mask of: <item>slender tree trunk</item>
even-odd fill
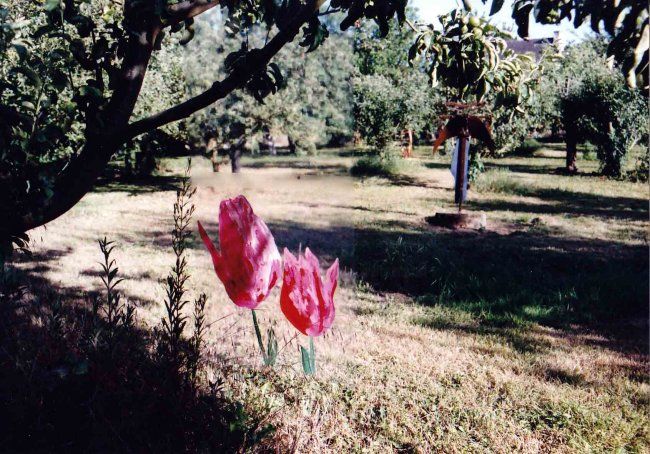
[[[220,172],[220,168],[221,162],[219,158],[218,149],[219,148],[216,148],[212,150],[210,159],[212,164],[212,168],[214,173]]]
[[[568,173],[573,174],[578,172],[576,161],[577,161],[577,139],[575,136],[574,132],[567,131],[565,140],[567,149],[566,160],[566,166],[565,168]]]
[[[277,151],[275,143],[275,139],[272,135],[270,138],[269,145],[270,154],[273,156],[277,155]]]
[[[217,140],[214,137],[209,139],[206,145],[206,154],[209,155],[212,166],[213,172],[219,172],[220,170],[221,161],[219,158],[219,148]]]
[[[229,151],[230,156],[232,173],[239,173],[241,169],[241,165],[242,147],[232,147]]]

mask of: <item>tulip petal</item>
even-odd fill
[[[221,256],[218,250],[212,241],[203,227],[200,221],[198,221],[198,230],[204,244],[208,250],[212,258],[214,267],[216,272],[218,264],[221,260]]]
[[[339,262],[338,257],[330,267],[326,273],[326,280],[325,287],[327,291],[330,298],[333,299],[334,294],[338,284],[339,266]]]
[[[318,258],[307,248],[304,255],[300,254],[297,258],[286,249],[284,251],[283,284],[281,294],[281,309],[289,321],[303,334],[311,336],[318,336],[332,326],[335,312],[333,299],[333,295],[336,288],[338,276],[338,258],[328,271],[326,282],[321,278]]]
[[[219,265],[214,267],[232,301],[238,306],[253,309],[263,302],[276,284],[280,274],[281,266],[281,258],[276,246],[273,236],[263,220],[255,215],[251,206],[245,197],[241,195],[232,199],[223,200],[220,204],[219,223],[219,236],[221,249]]]

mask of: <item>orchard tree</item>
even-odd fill
[[[567,146],[567,165],[569,171],[576,172],[575,162],[576,146],[580,142],[588,141],[595,145],[598,157],[601,163],[601,170],[604,175],[612,177],[622,177],[624,164],[631,149],[642,137],[648,137],[648,102],[638,89],[628,87],[618,72],[596,77],[592,75],[562,98],[561,105],[562,118],[565,130]]]
[[[378,26],[367,24],[356,27],[354,43],[355,59],[359,74],[354,80],[354,120],[356,129],[364,140],[379,155],[384,156],[388,153],[395,138],[404,131],[415,131],[416,135],[431,132],[441,107],[442,101],[439,91],[430,86],[422,67],[413,68],[409,63],[409,50],[415,38],[415,32],[409,27],[391,27],[385,37]],[[407,15],[411,21],[415,20],[415,14],[407,10]]]
[[[42,4],[25,0],[7,0],[0,7],[0,128],[0,236],[6,246],[6,239],[53,220],[70,209],[88,192],[111,158],[124,144],[140,135],[185,118],[240,89],[244,89],[260,100],[277,91],[283,80],[273,60],[280,50],[297,38],[304,49],[315,50],[327,37],[321,18],[335,12],[344,14],[339,26],[345,30],[363,18],[376,21],[383,36],[387,33],[391,19],[405,20],[406,0],[331,0],[324,6],[326,0],[180,0],[126,0],[120,3],[109,0],[45,0]],[[266,28],[269,38],[260,46],[245,46],[228,56],[227,76],[212,82],[206,90],[166,109],[135,119],[134,112],[153,54],[168,42],[164,38],[170,34],[186,45],[194,35],[194,18],[217,6],[227,15],[229,29],[237,33],[259,25]],[[520,34],[526,34],[531,10],[539,22],[553,22],[572,15],[577,26],[589,19],[599,30],[601,25],[613,36],[609,51],[620,63],[629,83],[636,83],[635,72],[643,74],[648,64],[648,10],[646,0],[515,0],[512,13],[520,26]],[[493,0],[492,6],[495,11],[502,7],[504,0]]]
[[[211,107],[194,116],[191,121],[195,136],[201,141],[210,140],[212,155],[220,148],[228,150],[234,168],[238,167],[236,162],[242,151],[241,147],[254,147],[267,133],[272,136],[287,135],[291,151],[299,153],[314,153],[317,146],[346,141],[351,138],[351,87],[350,80],[355,70],[352,61],[352,43],[348,34],[327,29],[328,39],[319,47],[317,59],[309,57],[307,48],[300,46],[286,46],[277,54],[277,65],[282,78],[282,96],[268,96],[262,103],[246,91],[236,91],[228,95],[219,107]],[[211,16],[211,22],[198,21],[195,40],[189,45],[190,50],[183,64],[191,95],[204,90],[211,84],[209,77],[227,74],[226,56],[240,48],[245,41],[262,45],[266,37],[265,31],[258,27],[243,34],[232,35],[226,32],[222,19]]]
[[[441,30],[418,24],[419,33],[409,52],[412,64],[425,67],[433,86],[440,86],[448,102],[455,106],[463,106],[467,113],[483,115],[491,119],[493,135],[496,145],[501,151],[520,140],[521,136],[515,132],[527,132],[521,121],[535,92],[542,69],[530,56],[516,54],[507,48],[506,38],[510,36],[494,26],[464,10],[457,9],[440,17]],[[472,147],[472,163],[479,164],[483,146],[480,141],[476,147]]]
[[[545,73],[538,86],[536,91],[538,95],[530,110],[536,129],[543,129],[550,130],[553,135],[557,136],[563,127],[561,109],[561,101],[567,94],[576,89],[588,78],[609,77],[614,71],[607,62],[607,41],[599,37],[568,45],[563,51],[560,58],[548,59],[545,63]]]

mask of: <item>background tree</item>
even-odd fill
[[[177,3],[128,0],[120,4],[107,0],[48,0],[43,4],[12,0],[0,8],[0,77],[0,104],[5,121],[0,131],[3,159],[0,163],[0,236],[3,240],[49,222],[74,206],[90,189],[111,158],[125,143],[142,134],[183,119],[225,97],[235,90],[244,88],[260,99],[277,91],[282,81],[276,68],[269,65],[280,50],[299,35],[304,46],[309,49],[317,48],[326,37],[320,15],[339,10],[346,16],[339,22],[343,31],[363,18],[376,20],[382,36],[388,32],[391,18],[405,19],[406,0],[332,0],[321,10],[325,0],[292,0],[280,3],[264,0],[184,0]],[[193,18],[217,6],[227,13],[230,29],[243,31],[260,24],[267,28],[269,38],[262,47],[244,47],[229,56],[228,76],[213,82],[206,91],[135,122],[132,118],[153,53],[162,46],[166,34],[183,32],[180,43],[186,43],[194,36]],[[636,82],[635,71],[647,86],[648,45],[648,5],[643,0],[577,0],[562,2],[555,0],[517,0],[513,5],[513,14],[519,25],[519,34],[526,34],[530,14],[534,9],[536,21],[551,22],[573,15],[576,25],[589,19],[599,31],[601,22],[612,37],[608,51],[618,60],[630,86]],[[493,12],[502,8],[503,0],[493,0]]]
[[[587,78],[597,78],[611,75],[614,70],[610,66],[607,59],[607,41],[601,37],[567,45],[559,58],[549,58],[544,61],[545,71],[536,89],[537,95],[529,110],[535,129],[540,130],[545,129],[555,137],[559,137],[560,133],[563,129],[561,109],[561,101],[569,92],[575,89]]]
[[[576,144],[587,140],[595,145],[601,165],[601,170],[604,175],[618,177],[622,175],[624,162],[631,149],[643,136],[647,136],[648,126],[648,112],[647,99],[637,89],[626,86],[619,72],[597,77],[589,77],[562,99],[561,108],[563,124],[566,131],[567,151],[567,163],[575,156]]]
[[[234,158],[236,144],[255,146],[265,134],[275,136],[288,135],[291,151],[314,153],[317,146],[345,142],[351,138],[351,87],[349,82],[353,72],[351,40],[348,35],[328,29],[329,38],[319,47],[319,59],[309,58],[304,47],[290,45],[278,52],[277,65],[283,77],[282,96],[267,97],[262,104],[250,94],[242,91],[234,92],[225,98],[223,108],[209,108],[194,116],[192,122],[196,137],[203,141],[207,137],[218,139],[219,146],[228,148]],[[262,29],[256,28],[242,36],[227,33],[220,18],[215,16],[209,21],[200,21],[197,25],[196,39],[190,46],[191,52],[187,56],[183,65],[191,94],[205,90],[210,82],[204,75],[225,74],[225,59],[228,54],[240,48],[244,41],[262,43],[266,37]],[[213,49],[218,49],[217,56]]]
[[[354,119],[356,129],[365,141],[374,151],[383,156],[388,152],[396,136],[405,130],[413,131],[416,137],[428,136],[435,128],[442,101],[439,91],[430,86],[422,67],[411,67],[408,58],[408,51],[415,37],[414,31],[406,27],[391,27],[383,38],[379,26],[367,24],[358,26],[355,31],[355,58],[359,74],[354,80]],[[415,20],[414,12],[409,12],[410,20]]]

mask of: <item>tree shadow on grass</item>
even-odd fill
[[[127,181],[121,180],[115,177],[103,177],[98,180],[94,187],[93,192],[97,193],[126,192],[133,196],[141,194],[145,194],[166,191],[176,191],[182,182],[182,178],[177,175],[153,175],[151,176],[134,178]]]
[[[637,323],[648,318],[648,290],[646,285],[639,285],[648,279],[648,256],[646,247],[606,241],[555,237],[536,232],[519,232],[507,235],[491,232],[450,231],[439,229],[413,231],[413,225],[404,224],[401,231],[371,227],[334,227],[318,228],[294,222],[269,224],[279,247],[287,247],[294,251],[309,246],[326,264],[339,257],[343,267],[351,270],[361,280],[379,292],[399,292],[410,296],[421,305],[448,307],[471,314],[480,323],[475,326],[466,326],[444,318],[430,322],[444,329],[468,330],[482,335],[500,335],[520,351],[537,348],[526,331],[535,324],[574,330],[574,323],[613,338],[611,344],[603,345],[613,349],[647,352],[648,323]],[[213,223],[208,229],[216,232],[217,226]],[[197,239],[195,247],[203,247]]]
[[[98,316],[90,297],[79,287],[62,285],[43,278],[43,271],[55,266],[59,253],[38,256],[39,273],[8,266],[8,272],[0,274],[0,408],[3,418],[0,435],[4,452],[234,452],[257,440],[263,431],[257,419],[250,417],[239,403],[225,398],[219,385],[195,386],[184,369],[175,366],[174,356],[157,354],[162,339],[158,333],[136,324],[109,322],[105,316]]]
[[[636,220],[648,220],[648,205],[647,201],[636,198],[597,195],[560,189],[550,189],[522,188],[523,193],[518,194],[530,197],[535,197],[550,203],[532,204],[519,201],[513,202],[498,200],[477,200],[469,201],[468,205],[478,210],[493,211],[508,211],[541,214],[564,214],[594,216],[605,218]]]
[[[252,168],[256,169],[275,168],[309,170],[317,174],[338,175],[349,175],[349,169],[346,165],[342,164],[312,163],[308,161],[282,160],[278,160],[256,161],[248,161],[243,164],[243,168]]]

